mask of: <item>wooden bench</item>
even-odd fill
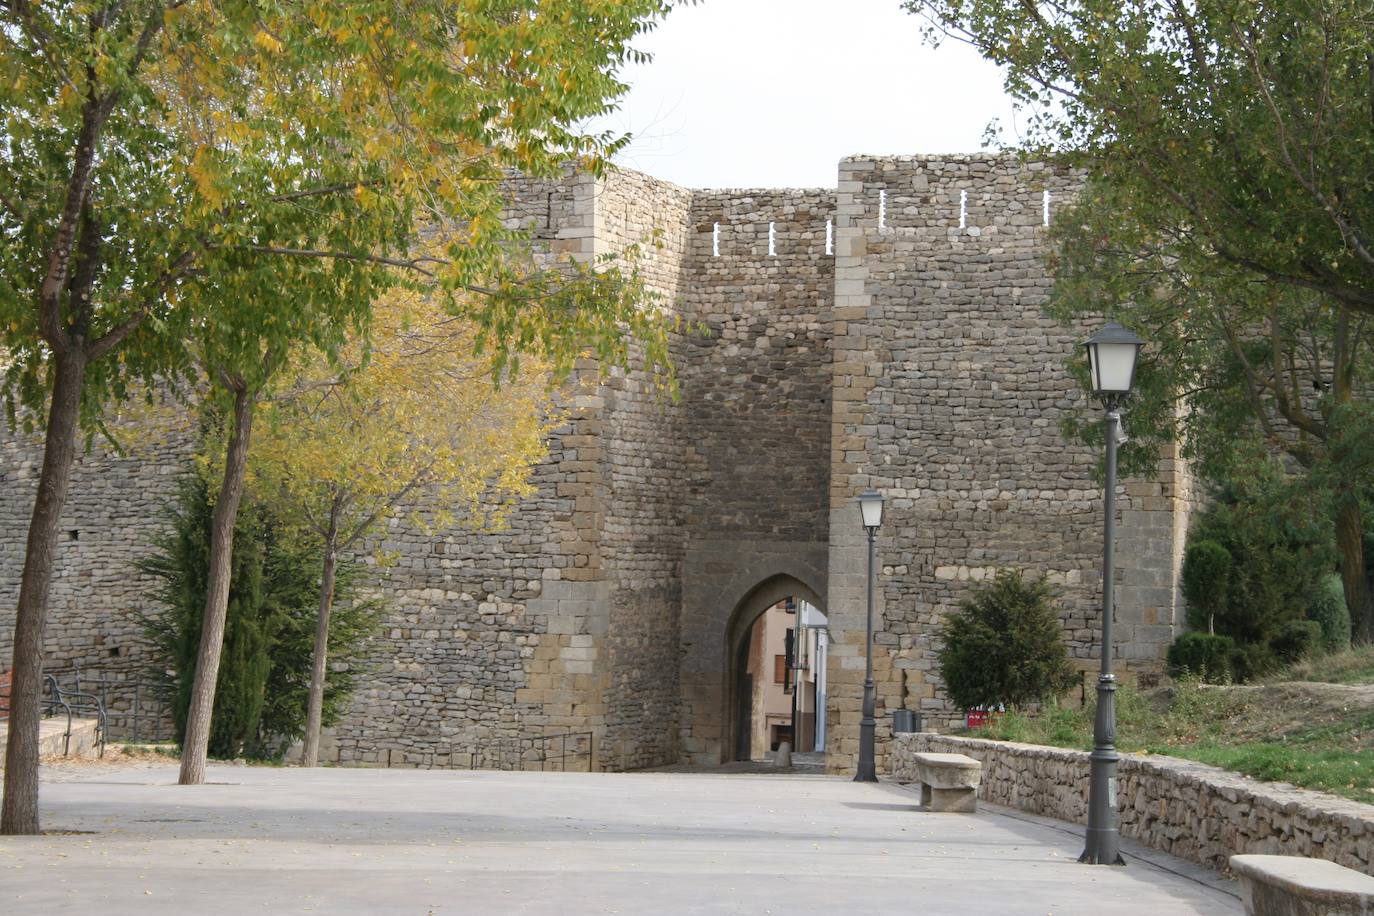
[[[931,812],[955,812],[972,813],[976,811],[976,794],[981,778],[981,763],[976,759],[960,754],[938,753],[917,753],[913,755],[915,776],[921,787],[921,805]]]
[[[1242,899],[1248,916],[1362,916],[1374,911],[1374,878],[1327,860],[1275,855],[1235,855],[1230,858],[1230,867],[1241,882]]]

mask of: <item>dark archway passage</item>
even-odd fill
[[[722,760],[760,759],[785,739],[797,750],[811,750],[815,743],[814,721],[818,695],[823,703],[824,640],[805,626],[824,619],[821,600],[814,590],[794,577],[779,574],[768,578],[751,589],[734,607],[724,634],[725,687],[720,731],[729,741],[722,749]],[[804,659],[812,666],[805,669],[797,667]],[[810,721],[810,727],[796,728]]]
[[[789,596],[824,611],[829,554],[824,544],[812,542],[783,543],[756,541],[748,543],[722,542],[689,550],[684,566],[682,610],[680,624],[682,658],[679,681],[682,699],[680,726],[682,761],[687,764],[714,765],[735,761],[737,749],[743,747],[744,692],[740,671],[747,670],[747,661],[740,660],[741,646],[755,622],[771,607]]]

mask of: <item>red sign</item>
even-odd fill
[[[984,727],[988,724],[990,715],[989,711],[982,709],[967,710],[966,717],[966,726],[971,729]]]

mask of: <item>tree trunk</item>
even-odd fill
[[[329,529],[326,539],[317,624],[310,681],[303,749],[301,763],[302,767],[313,767],[317,765],[327,664],[329,625],[334,595],[337,558],[337,512],[332,512]]]
[[[1364,569],[1364,529],[1359,500],[1352,496],[1344,500],[1336,517],[1336,546],[1341,555],[1341,583],[1345,592],[1345,606],[1351,608],[1352,639],[1361,644],[1374,640],[1374,596],[1370,592],[1369,576]]]
[[[1363,533],[1361,510],[1358,499],[1350,495],[1343,501],[1336,520],[1336,536],[1344,594],[1351,618],[1354,642],[1364,644],[1374,640],[1374,596],[1371,592],[1364,560]]]
[[[233,387],[234,399],[233,424],[227,450],[223,479],[212,520],[208,583],[201,638],[188,714],[179,781],[183,785],[198,785],[204,782],[210,727],[226,621],[235,522],[244,487],[255,396],[248,386],[240,382]]]
[[[53,388],[45,439],[44,458],[29,529],[15,620],[10,707],[4,777],[3,809],[0,813],[0,834],[38,834],[38,753],[44,628],[56,545],[76,450],[76,431],[86,370],[86,353],[76,346],[53,355]]]

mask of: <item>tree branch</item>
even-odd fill
[[[36,20],[32,6],[27,0],[12,0],[7,4],[15,14],[22,33],[28,37],[30,41],[51,70],[54,76],[75,92],[80,92],[79,88],[73,83],[65,68],[61,67],[49,48],[49,38],[41,24]]]
[[[2,192],[0,192],[0,207],[11,214],[17,221],[23,222],[25,218],[25,214],[20,208],[16,202]]]
[[[89,345],[89,356],[92,361],[97,360],[108,354],[127,338],[147,318],[156,300],[161,297],[175,280],[185,275],[190,265],[194,263],[197,253],[191,249],[177,257],[161,276],[155,292],[149,295],[129,318],[109,330]]]
[[[341,183],[321,187],[273,195],[266,198],[267,202],[289,202],[297,200],[319,197],[345,192],[351,192],[358,187],[371,188],[381,186],[382,182],[378,180]]]
[[[350,546],[371,528],[381,517],[385,513],[392,511],[404,497],[414,490],[421,482],[421,475],[417,474],[402,488],[392,494],[385,500],[371,513],[353,527],[339,545],[341,550]]]
[[[256,253],[294,257],[341,260],[385,265],[407,269],[431,278],[438,278],[434,272],[421,266],[423,264],[448,264],[445,260],[425,257],[410,259],[389,258],[375,255],[323,250],[283,248],[268,246],[248,246],[248,250]]]
[[[1352,224],[1339,207],[1334,204],[1296,164],[1291,153],[1289,135],[1285,120],[1269,89],[1267,79],[1253,45],[1238,27],[1233,26],[1233,34],[1245,52],[1247,61],[1254,75],[1259,94],[1271,116],[1277,133],[1278,146],[1282,161],[1288,171],[1333,222],[1344,241],[1359,257],[1370,265],[1374,267],[1374,254],[1365,244],[1359,227]]]

